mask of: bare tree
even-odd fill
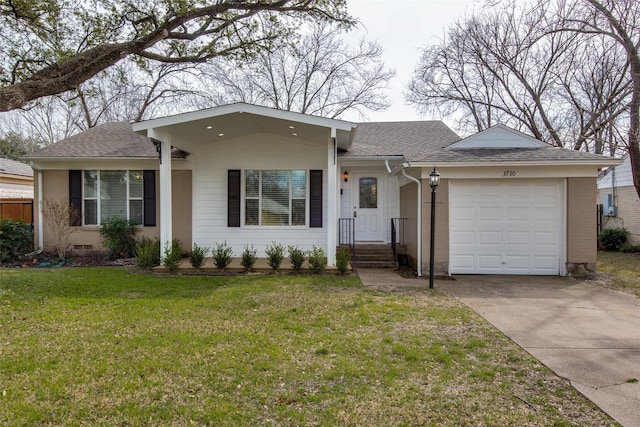
[[[395,72],[386,68],[381,58],[382,50],[379,44],[361,39],[357,45],[351,47],[343,40],[338,27],[319,24],[311,27],[298,43],[282,45],[270,52],[262,51],[251,61],[242,65],[226,62],[217,62],[205,75],[204,84],[213,91],[212,102],[219,104],[234,102],[245,102],[269,106],[279,109],[287,110],[333,118],[339,117],[347,111],[357,111],[361,117],[366,117],[366,111],[378,111],[388,108],[389,104],[384,91]]]
[[[528,6],[515,2],[499,3],[499,7],[485,8],[483,13],[458,22],[448,30],[445,40],[439,45],[426,48],[408,88],[407,100],[423,112],[459,117],[462,131],[482,130],[496,123],[504,123],[554,145],[603,152],[607,143],[610,150],[615,150],[619,142],[615,137],[620,134],[621,124],[630,90],[629,81],[624,72],[624,61],[620,62],[619,49],[601,39],[596,42],[583,34],[564,31],[564,23],[556,18],[557,4],[551,0]],[[615,140],[604,140],[605,135]]]
[[[564,26],[566,31],[582,34],[594,38],[603,36],[611,40],[622,50],[626,63],[625,71],[630,82],[630,96],[628,102],[628,120],[627,145],[632,169],[634,184],[637,192],[640,197],[640,24],[640,3],[636,0],[567,0],[559,2],[558,15]]]
[[[352,22],[346,13],[345,0],[232,0],[209,2],[176,2],[171,0],[137,1],[68,2],[60,0],[21,2],[2,0],[0,4],[0,79],[0,112],[22,107],[32,100],[69,91],[130,55],[166,63],[199,63],[215,57],[245,57],[266,48],[271,48],[275,42],[293,33],[304,19],[339,22],[349,26]],[[270,23],[268,27],[263,26],[264,21]]]

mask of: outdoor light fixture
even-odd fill
[[[440,175],[434,166],[433,171],[429,175],[429,184],[432,190],[431,195],[431,214],[430,249],[430,257],[429,280],[429,288],[432,289],[434,288],[434,254],[435,232],[435,216],[436,194],[436,189],[440,182]]]
[[[434,167],[433,171],[429,174],[429,184],[431,187],[433,189],[439,185],[440,181],[440,174],[439,174],[434,165]]]
[[[345,170],[343,174],[343,178],[345,183],[348,182],[349,178],[349,174],[348,171]]]

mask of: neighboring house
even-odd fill
[[[74,247],[101,248],[96,225],[113,214],[123,215],[141,224],[140,235],[159,236],[163,245],[177,237],[186,250],[194,243],[205,247],[226,241],[238,255],[247,245],[254,245],[260,257],[271,242],[300,246],[307,251],[314,245],[325,249],[330,265],[335,263],[336,247],[345,240],[340,223],[353,221],[355,242],[390,244],[392,218],[407,218],[404,234],[411,263],[421,272],[429,266],[430,173],[436,166],[442,178],[437,194],[435,250],[435,267],[437,274],[533,274],[564,275],[582,269],[594,270],[596,259],[596,178],[600,167],[618,164],[618,160],[583,152],[555,148],[501,125],[462,140],[441,121],[370,123],[353,123],[245,104],[235,104],[130,124],[109,123],[70,137],[28,156],[37,172],[38,199],[66,197],[82,215]],[[37,247],[51,247],[50,237],[40,214],[36,223]]]
[[[33,169],[27,164],[20,162],[3,158],[0,158],[0,199],[33,199],[34,194],[33,187]]]
[[[633,183],[630,160],[628,155],[623,158],[622,164],[608,168],[601,173],[597,180],[598,196],[598,203],[603,204],[602,228],[622,227],[628,230],[630,241],[635,244],[640,244],[640,200]]]
[[[7,218],[23,220],[29,223],[33,221],[33,204],[34,190],[33,169],[27,164],[12,160],[0,158],[0,218]]]

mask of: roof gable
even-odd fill
[[[346,149],[350,147],[356,127],[355,123],[338,119],[334,119],[256,105],[243,103],[234,103],[175,115],[146,120],[132,124],[133,130],[148,135],[148,131],[153,129],[182,126],[187,125],[191,126],[195,123],[232,115],[244,115],[259,118],[265,123],[265,120],[287,124],[290,130],[294,130],[297,124],[307,125],[313,127],[330,129],[332,136],[336,138],[339,148]],[[298,136],[294,131],[293,135]]]
[[[498,149],[505,148],[509,149],[518,148],[547,148],[551,146],[532,137],[501,124],[498,124],[490,128],[463,139],[447,147],[447,149],[477,149],[481,148],[490,149]]]

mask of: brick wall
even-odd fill
[[[628,230],[630,234],[629,237],[631,243],[636,244],[640,244],[640,201],[634,186],[616,187],[616,195],[614,203],[618,208],[618,212],[616,217],[603,217],[603,228],[609,228],[622,227]],[[601,203],[604,194],[612,194],[611,188],[607,188],[598,190],[598,203]]]
[[[595,265],[597,258],[597,253],[596,186],[596,178],[567,178],[567,267],[569,274],[577,273],[579,269],[583,268],[589,271],[595,271]]]

